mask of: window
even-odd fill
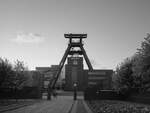
[[[77,60],[74,60],[73,63],[75,65],[79,64],[78,63]]]
[[[44,88],[48,88],[49,81],[44,81]]]

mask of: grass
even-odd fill
[[[98,100],[94,101],[87,101],[87,103],[91,109],[94,113],[150,113],[150,105],[141,104],[137,103],[125,102],[125,101],[109,100]]]

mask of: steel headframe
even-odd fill
[[[65,39],[66,38],[69,38],[69,43],[67,48],[59,64],[59,68],[56,74],[56,75],[53,76],[53,78],[50,83],[49,86],[50,87],[53,89],[55,88],[55,85],[58,79],[60,74],[65,62],[68,55],[71,54],[75,54],[80,53],[78,54],[83,55],[86,62],[88,66],[90,72],[91,70],[92,72],[93,68],[87,55],[85,50],[83,46],[82,40],[83,38],[87,38],[87,34],[64,34]],[[74,47],[78,47],[82,50],[78,51],[71,51],[71,48],[76,48]],[[73,39],[78,39],[81,41],[77,42],[73,42]]]

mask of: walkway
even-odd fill
[[[10,110],[2,113],[92,113],[87,106],[82,97],[78,97],[78,100],[76,101],[74,101],[72,96],[57,96],[59,97],[55,98],[50,101],[45,100],[41,102],[35,103],[31,105],[22,107],[14,110]]]
[[[79,100],[75,101],[74,105],[70,113],[92,113],[92,112],[87,105],[83,99],[77,99]]]

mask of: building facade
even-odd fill
[[[77,83],[77,87],[78,91],[84,91],[87,87],[92,86],[96,86],[100,89],[107,90],[112,88],[112,78],[113,70],[92,70],[94,71],[84,70],[83,67],[83,57],[68,57],[66,66],[65,67],[65,90],[72,91],[73,91],[73,84],[76,83]]]
[[[48,85],[52,79],[56,74],[58,70],[59,66],[57,65],[51,65],[51,67],[36,67],[36,71],[40,72],[41,74],[42,76],[43,74],[43,87],[42,92],[44,96],[47,96],[48,86]],[[57,87],[61,87],[62,83],[61,76],[62,72],[59,77],[55,86]]]
[[[80,91],[84,90],[83,89],[83,80],[84,82],[83,73],[83,57],[68,57],[67,62],[67,64],[65,66],[65,90],[72,91],[73,89],[73,84],[76,83],[77,83],[77,89]]]
[[[102,90],[107,90],[112,89],[112,80],[113,70],[94,70],[90,72],[91,71],[85,70],[84,69],[84,74],[86,81],[85,79],[86,83],[86,87],[93,86],[95,86]]]

